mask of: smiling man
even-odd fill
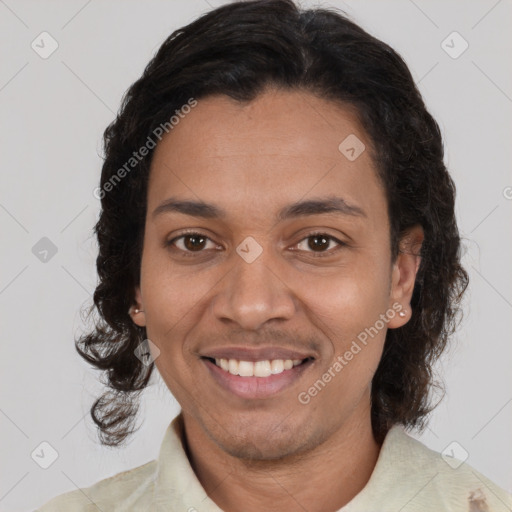
[[[371,427],[371,382],[384,349],[385,329],[380,331],[329,386],[307,405],[298,400],[298,394],[312,386],[367,326],[371,326],[397,303],[406,314],[393,316],[386,328],[400,328],[410,317],[410,304],[419,257],[413,252],[405,252],[392,264],[385,194],[367,150],[351,163],[338,149],[341,140],[352,133],[367,146],[371,144],[353,113],[303,92],[268,90],[246,105],[218,95],[202,100],[185,122],[163,140],[155,151],[148,187],[148,200],[140,283],[135,294],[139,313],[131,312],[136,324],[147,328],[148,337],[161,351],[155,362],[165,382],[183,408],[183,418],[192,464],[205,488],[227,510],[237,510],[237,503],[247,503],[243,509],[267,510],[276,499],[284,510],[294,510],[299,504],[309,510],[336,510],[365,486],[380,452]],[[410,240],[421,242],[422,228],[410,229]],[[230,483],[222,487],[215,489],[228,474]],[[340,489],[332,486],[333,481],[346,482]]]
[[[465,463],[454,466],[406,434],[403,427],[421,427],[430,409],[431,367],[447,343],[468,277],[459,262],[460,241],[454,215],[454,186],[443,163],[442,141],[437,125],[427,111],[405,64],[394,51],[333,10],[300,10],[289,0],[237,2],[213,11],[170,36],[127,95],[120,114],[105,133],[106,155],[98,197],[102,200],[101,217],[97,225],[99,283],[94,298],[100,317],[95,331],[79,340],[77,347],[84,358],[108,373],[110,390],[93,405],[92,414],[105,444],[118,445],[132,432],[137,393],[145,387],[155,366],[182,409],[165,434],[158,460],[53,500],[39,510],[170,510],[246,512],[265,511],[510,511],[511,497]]]

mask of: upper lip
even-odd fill
[[[233,359],[253,362],[267,360],[273,360],[280,359],[285,360],[289,359],[294,360],[302,360],[309,357],[313,358],[313,355],[302,352],[277,347],[259,348],[235,347],[221,347],[203,351],[200,355],[201,357],[217,359]]]

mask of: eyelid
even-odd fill
[[[334,236],[325,231],[319,230],[306,233],[295,245],[296,246],[309,238],[317,236],[323,236],[329,240],[335,242],[338,246],[338,247],[324,251],[317,252],[313,251],[304,251],[306,252],[314,257],[326,257],[331,256],[337,252],[341,247],[348,246],[348,244]],[[295,248],[291,250],[296,250]]]
[[[164,244],[166,248],[175,245],[175,242],[187,236],[199,236],[206,239],[207,242],[211,242],[218,246],[211,237],[197,230],[191,229],[182,232],[178,235],[169,240],[166,240]],[[194,251],[184,250],[179,248],[175,248],[180,252],[185,255],[189,255],[200,254],[206,251],[205,249],[198,251]]]
[[[314,252],[316,251],[304,251],[316,257],[325,257],[330,256],[344,246],[348,245],[347,243],[330,234],[325,231],[319,230],[305,233],[298,242],[293,245],[296,246],[309,238],[316,236],[324,236],[330,241],[335,242],[338,246],[337,248],[326,251]],[[165,246],[170,246],[174,245],[176,241],[185,237],[194,235],[202,237],[211,242],[216,244],[212,238],[205,234],[197,230],[190,229],[181,233],[170,240],[165,242]],[[185,255],[199,255],[202,253],[206,252],[206,249],[195,251],[184,250],[179,248],[175,248]],[[300,252],[300,250],[294,249],[290,250]]]

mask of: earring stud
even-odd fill
[[[406,312],[405,310],[401,310],[399,313],[400,318],[401,317],[405,317],[406,316]]]

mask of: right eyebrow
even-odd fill
[[[153,218],[164,213],[175,212],[191,216],[206,218],[210,219],[219,218],[224,219],[227,215],[225,211],[212,204],[205,203],[201,201],[181,200],[170,198],[163,202],[153,211],[152,216]]]

